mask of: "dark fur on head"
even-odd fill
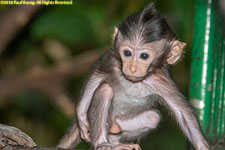
[[[153,3],[150,3],[150,4],[146,6],[142,12],[138,12],[131,15],[126,18],[118,27],[118,29],[124,39],[135,40],[134,38],[139,37],[140,37],[143,43],[149,43],[154,41],[158,41],[162,39],[165,39],[170,41],[174,39],[175,35],[167,23],[166,19],[158,15],[158,14]]]
[[[121,41],[125,40],[127,39],[131,41],[140,40],[142,44],[150,43],[155,41],[159,41],[165,38],[166,42],[163,49],[162,50],[157,52],[159,57],[155,59],[149,68],[149,73],[154,71],[157,67],[165,66],[167,64],[166,60],[169,56],[169,54],[171,50],[171,44],[175,39],[175,35],[167,23],[166,19],[160,16],[157,12],[153,3],[150,3],[145,7],[143,11],[135,13],[129,16],[119,25],[118,26],[118,32],[116,36],[113,44],[114,48],[112,49],[116,52],[114,52],[116,58],[120,59],[119,53],[117,51]]]

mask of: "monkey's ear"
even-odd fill
[[[168,57],[167,60],[166,60],[168,64],[173,64],[177,62],[181,56],[184,48],[186,45],[186,43],[178,41],[179,40],[175,40],[172,45],[172,49],[169,55],[169,59]]]
[[[113,37],[113,41],[114,41],[118,33],[118,29],[115,25],[114,30]]]

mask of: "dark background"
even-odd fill
[[[67,129],[74,115],[73,107],[79,98],[81,88],[86,77],[89,65],[93,63],[88,61],[93,59],[110,46],[114,27],[122,21],[124,17],[143,8],[147,4],[152,1],[146,0],[113,0],[109,1],[103,0],[74,0],[72,5],[50,6],[33,6],[32,10],[27,11],[25,16],[31,14],[21,26],[12,21],[7,22],[7,18],[13,20],[18,19],[23,22],[19,13],[11,13],[14,11],[22,11],[14,6],[0,6],[0,35],[5,39],[9,36],[8,40],[5,41],[0,39],[0,46],[5,45],[0,50],[0,123],[11,125],[19,128],[32,137],[38,145],[50,146],[54,146]],[[191,48],[193,28],[194,0],[155,0],[157,10],[167,19],[171,27],[176,34],[178,39],[187,43],[187,45],[182,60],[171,68],[172,75],[180,90],[187,96],[188,90]],[[144,150],[150,149],[155,150],[178,150],[185,149],[186,145],[185,138],[175,122],[163,112],[162,120],[158,128],[143,141],[142,146]],[[82,60],[88,62],[81,65],[75,66]],[[76,64],[72,69],[68,68],[71,64]],[[83,148],[88,146],[84,144]],[[63,72],[65,69],[68,73]]]

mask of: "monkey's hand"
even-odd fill
[[[137,144],[118,144],[120,145],[116,145],[116,146],[111,149],[113,150],[141,150],[141,147]]]
[[[207,143],[204,143],[204,145],[199,145],[197,149],[198,150],[209,150],[209,147]]]
[[[87,119],[88,118],[80,118],[79,117],[78,122],[80,129],[81,138],[86,141],[89,142],[91,142],[90,135],[90,128],[89,123]]]
[[[120,144],[113,146],[110,144],[107,143],[103,144],[96,149],[99,150],[141,150],[141,147],[137,144]]]
[[[107,145],[104,144],[100,146],[95,149],[96,150],[112,150],[112,148],[111,144]]]

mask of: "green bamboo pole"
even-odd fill
[[[191,77],[190,86],[190,95],[189,95],[191,102],[196,109],[198,114],[199,119],[202,126],[203,131],[206,132],[209,121],[210,104],[212,95],[212,88],[213,84],[212,80],[213,76],[213,39],[214,37],[213,32],[214,20],[214,16],[212,8],[212,0],[205,1],[207,0],[196,0],[195,14],[194,23],[195,23],[194,28],[194,37],[193,41],[192,60]]]
[[[196,0],[195,14],[194,23],[194,31],[193,46],[192,55],[191,72],[191,76],[189,92],[189,97],[191,103],[195,109],[203,131],[207,138],[211,143],[215,143],[219,140],[221,141],[220,145],[225,141],[223,138],[225,135],[225,72],[225,51],[224,46],[225,42],[224,27],[224,21],[222,16],[218,11],[217,0]]]

